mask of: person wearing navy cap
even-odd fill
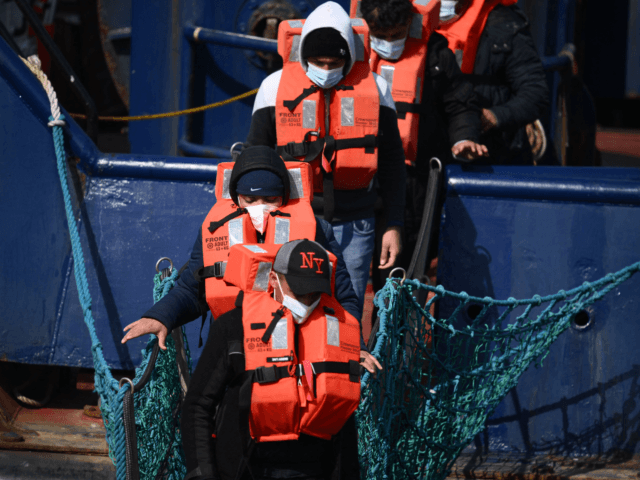
[[[142,315],[140,319],[126,326],[122,343],[146,334],[154,334],[158,336],[160,348],[166,349],[165,340],[168,334],[174,329],[207,314],[209,309],[203,298],[204,291],[198,273],[203,267],[202,234],[200,228],[188,262],[172,290],[162,299]],[[229,186],[230,194],[234,202],[241,208],[249,209],[261,206],[271,210],[287,203],[289,196],[289,177],[283,160],[273,149],[263,146],[256,146],[243,149],[232,170]],[[337,257],[335,295],[346,310],[360,321],[361,315],[358,300],[353,289],[350,277],[345,265],[341,248],[335,238],[330,223],[315,218],[316,224],[315,240]],[[361,338],[361,348],[366,368],[373,371],[374,366],[373,359],[368,352],[363,340]]]

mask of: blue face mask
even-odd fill
[[[384,59],[389,60],[395,60],[399,59],[403,52],[405,47],[406,37],[391,42],[371,36],[371,48]]]
[[[343,66],[332,70],[325,70],[310,63],[308,63],[308,68],[306,74],[310,80],[318,86],[324,89],[330,88],[338,84],[343,77]]]

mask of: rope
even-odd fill
[[[77,222],[74,213],[67,178],[63,131],[64,117],[60,112],[56,95],[36,56],[23,61],[39,80],[43,86],[50,101],[52,114],[48,123],[52,130],[59,177],[72,247],[74,274],[85,323],[89,331],[95,374],[95,389],[100,396],[101,412],[106,431],[106,438],[109,448],[109,455],[116,468],[116,480],[125,480],[127,476],[127,443],[123,419],[123,402],[125,394],[129,389],[129,383],[120,386],[111,373],[103,354],[103,348],[98,338],[92,313],[92,303]],[[159,478],[170,480],[179,480],[186,474],[179,422],[182,400],[182,395],[173,339],[169,337],[166,342],[167,352],[159,356],[149,382],[133,399],[135,411],[132,427],[136,429],[137,445],[131,446],[139,451],[140,478],[147,480]],[[161,281],[159,275],[154,276],[154,301],[166,294],[173,285],[178,275],[177,269],[171,276]],[[152,337],[143,353],[143,362],[136,370],[135,382],[143,375],[157,338]],[[185,337],[185,350],[190,370],[191,364],[188,346]]]
[[[51,118],[47,125],[51,127],[56,126],[64,126],[65,123],[62,117],[58,103],[57,96],[49,80],[46,75],[41,69],[41,62],[37,55],[31,55],[26,61],[24,58],[20,57],[24,63],[38,79],[44,87],[50,102],[52,120]]]
[[[195,107],[183,110],[171,112],[156,114],[132,116],[99,116],[97,119],[101,121],[124,122],[168,118],[173,117],[201,112],[207,110],[223,106],[243,99],[256,94],[259,89],[255,89],[240,95],[218,102],[198,107]],[[83,114],[71,113],[70,116],[75,119],[87,119],[86,115]]]

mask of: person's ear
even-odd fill
[[[277,279],[276,272],[272,269],[269,274],[269,284],[273,289],[275,291],[277,290],[277,286],[278,284]]]

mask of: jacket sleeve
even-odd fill
[[[229,362],[228,347],[229,336],[226,332],[225,326],[229,319],[235,320],[240,309],[236,309],[221,317],[218,321],[213,323],[208,338],[189,386],[182,410],[181,424],[182,438],[187,470],[187,477],[201,479],[219,479],[216,461],[214,440],[212,436],[215,431],[215,412],[223,397],[228,386],[232,380],[234,371]]]
[[[549,107],[549,92],[543,67],[528,28],[528,23],[513,36],[511,48],[511,54],[506,57],[505,68],[506,81],[512,94],[510,98],[506,103],[490,108],[497,118],[499,128],[505,129],[521,127],[538,119]]]
[[[358,307],[358,300],[352,285],[351,279],[342,255],[342,250],[333,233],[333,229],[329,223],[322,219],[316,218],[316,241],[322,245],[327,250],[334,254],[337,258],[337,263],[335,277],[335,297],[344,309],[357,319],[361,326],[361,313]],[[362,326],[361,329],[361,350],[369,351],[368,350],[362,336]]]
[[[406,172],[404,151],[397,123],[396,110],[381,105],[379,117],[378,169],[377,176],[380,192],[386,212],[387,227],[404,225],[404,216],[406,179]]]
[[[275,123],[275,107],[267,106],[268,107],[261,108],[255,111],[252,116],[249,133],[244,143],[244,147],[255,146],[266,146],[275,149],[277,142]]]
[[[463,140],[479,141],[481,132],[480,115],[481,109],[472,84],[465,77],[460,70],[453,52],[448,47],[448,42],[445,37],[435,32],[429,39],[426,67],[429,71],[425,73],[425,78],[430,78],[436,102],[440,103],[439,108],[443,113],[448,125],[449,140],[451,146]]]
[[[254,146],[267,146],[275,149],[277,142],[275,115],[275,108],[277,96],[282,70],[278,70],[270,75],[262,82],[255,99],[249,133],[244,144],[245,147]]]
[[[202,313],[198,295],[199,291],[199,284],[194,275],[203,265],[202,240],[201,231],[199,231],[189,259],[188,266],[182,273],[169,293],[141,316],[158,320],[166,326],[169,332],[175,328],[191,321],[199,317]]]

